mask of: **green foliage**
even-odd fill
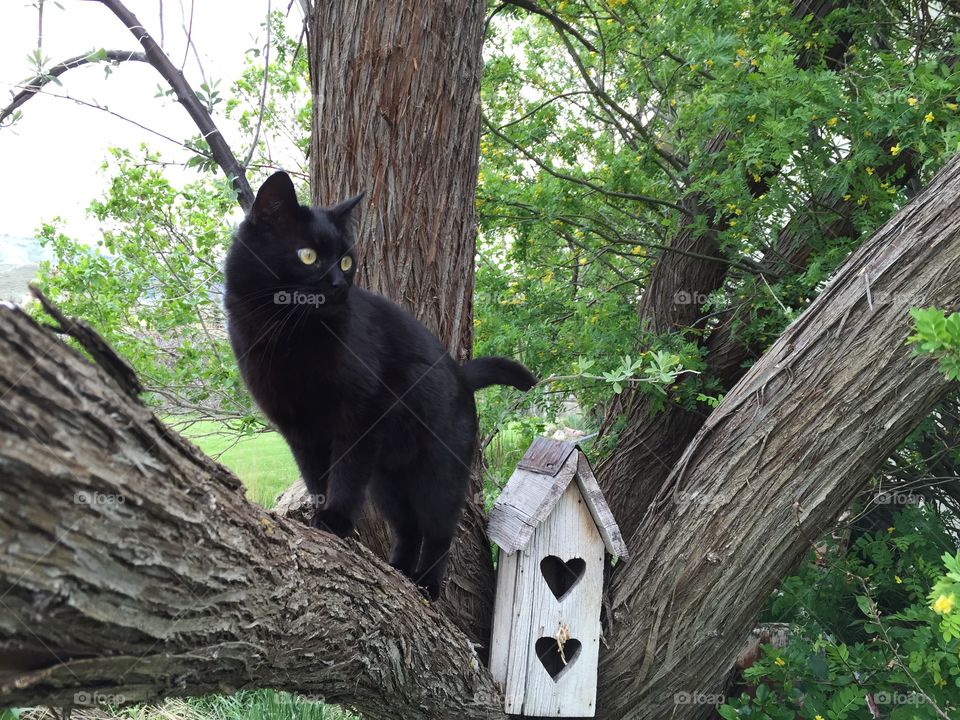
[[[713,326],[709,321],[651,336],[636,324],[636,309],[661,250],[684,232],[715,234],[718,256],[730,263],[725,284],[705,298],[686,291],[672,302],[697,305],[707,318],[730,312],[735,319],[735,337],[759,355],[808,304],[854,247],[905,202],[911,188],[929,178],[960,145],[960,120],[955,97],[960,71],[947,61],[960,36],[951,20],[925,25],[903,5],[892,23],[885,5],[859,2],[821,19],[795,16],[785,0],[703,0],[688,3],[566,0],[546,4],[557,20],[498,5],[486,44],[483,101],[487,129],[483,137],[477,206],[480,228],[475,308],[477,352],[514,352],[543,376],[577,376],[576,358],[590,358],[601,375],[616,375],[622,356],[661,350],[679,355],[681,370],[703,371],[704,357],[686,343],[704,340]],[[708,373],[686,376],[676,390],[679,403],[708,412],[722,391]],[[578,378],[554,387],[575,395],[584,408],[598,407],[623,385]],[[801,265],[782,265],[771,249],[788,223],[791,231],[808,238],[811,251]],[[853,33],[843,65],[838,67],[830,53],[842,32]],[[680,206],[695,193],[698,201],[691,217]],[[766,267],[763,277],[752,269],[759,258]],[[558,32],[557,21],[576,31]]]
[[[909,338],[909,342],[914,343],[916,354],[929,353],[939,360],[941,369],[948,380],[960,380],[960,313],[953,313],[948,316],[944,311],[933,308],[912,309],[910,314],[914,317],[916,334]]]
[[[784,718],[873,720],[868,698],[876,705],[882,717],[901,719],[945,717],[937,709],[953,717],[960,706],[960,641],[953,631],[954,609],[942,601],[943,616],[932,609],[940,595],[960,588],[958,559],[948,553],[942,556],[949,572],[945,578],[940,557],[944,549],[953,547],[956,541],[929,507],[910,507],[897,514],[894,527],[860,536],[845,553],[832,536],[812,554],[799,573],[786,579],[768,607],[767,619],[790,623],[790,642],[779,650],[766,645],[764,656],[744,672],[744,680],[757,688],[753,697],[748,693],[730,699],[720,714],[724,717]]]
[[[224,331],[220,297],[222,282],[220,265],[231,230],[225,219],[235,208],[235,196],[228,182],[213,175],[177,189],[161,171],[159,155],[144,150],[137,156],[127,151],[114,150],[104,168],[112,177],[105,197],[92,203],[89,210],[102,228],[102,236],[94,243],[65,236],[53,222],[40,228],[40,242],[51,251],[57,262],[42,265],[37,283],[68,314],[86,319],[137,371],[150,393],[149,401],[183,412],[192,407],[213,407],[245,424],[256,423],[239,379]]]
[[[306,48],[299,39],[290,37],[287,33],[284,13],[275,10],[263,25],[265,30],[268,22],[270,34],[269,66],[265,68],[264,48],[252,47],[246,53],[246,64],[240,77],[232,84],[230,96],[224,106],[226,116],[237,123],[253,147],[251,154],[251,166],[284,167],[290,172],[303,168],[309,147],[311,114],[311,102],[307,84],[308,73]]]

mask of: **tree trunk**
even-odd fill
[[[333,3],[315,3],[307,25],[313,102],[313,130],[310,149],[313,201],[328,205],[362,190],[367,193],[357,228],[360,284],[401,304],[432,331],[460,363],[471,356],[475,239],[474,204],[479,158],[481,54],[486,4],[480,0],[444,0],[384,2],[351,0]],[[442,597],[443,604],[460,628],[479,644],[488,643],[494,587],[490,548],[484,532],[480,473],[473,471],[471,494],[450,559],[448,578]],[[383,558],[388,554],[389,537],[383,522],[369,503],[358,527],[363,541]]]
[[[0,556],[0,707],[154,701],[165,697],[269,687],[316,695],[354,708],[370,718],[501,718],[499,694],[468,641],[443,614],[424,600],[411,584],[361,546],[282,518],[246,501],[240,481],[167,428],[105,373],[10,306],[0,309]]]
[[[630,540],[637,558],[616,574],[611,590],[610,650],[601,659],[599,709],[604,718],[704,718],[712,707],[675,704],[675,693],[719,693],[736,651],[770,594],[896,446],[952,388],[931,358],[915,356],[905,340],[914,330],[909,308],[935,306],[956,311],[960,303],[960,158],[956,158],[935,178],[930,187],[857,250],[822,293],[724,399],[683,454]]]
[[[404,305],[441,339],[459,362],[469,358],[472,344],[471,307],[474,276],[475,234],[474,204],[479,154],[481,53],[486,4],[477,0],[376,3],[369,0],[348,0],[335,3],[315,3],[309,32],[313,101],[313,131],[311,143],[311,183],[316,203],[329,203],[361,190],[367,191],[366,206],[377,210],[361,214],[357,239],[360,252],[359,275],[365,286]]]

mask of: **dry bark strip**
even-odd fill
[[[294,690],[350,706],[372,718],[498,718],[501,699],[468,641],[444,615],[428,604],[405,580],[356,542],[347,542],[270,513],[246,500],[238,479],[167,428],[106,373],[14,307],[0,309],[0,707],[74,704],[79,691],[111,701],[132,702],[258,687]]]
[[[899,212],[857,250],[818,297],[724,399],[683,454],[628,543],[637,558],[616,574],[610,597],[614,625],[608,636],[613,648],[601,658],[599,716],[618,719],[705,718],[713,709],[706,705],[676,705],[675,693],[718,693],[739,645],[777,583],[797,565],[812,542],[825,532],[882,461],[952,388],[929,357],[915,357],[906,340],[913,330],[910,307],[960,308],[960,159],[951,161],[916,200]]]

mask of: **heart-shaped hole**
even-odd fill
[[[537,656],[552,679],[557,682],[564,671],[573,665],[579,655],[581,648],[580,640],[569,639],[561,646],[557,639],[553,637],[542,637],[534,643]]]
[[[551,591],[558,600],[562,600],[583,576],[585,571],[585,561],[580,558],[574,558],[565,562],[558,557],[550,555],[543,558],[540,564],[541,571]]]

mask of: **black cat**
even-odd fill
[[[352,532],[368,488],[394,534],[391,564],[437,598],[468,486],[468,476],[475,449],[477,424],[473,392],[488,385],[505,384],[527,391],[537,380],[523,365],[505,358],[483,357],[459,366],[429,331],[393,302],[354,286],[355,263],[350,216],[361,195],[328,209],[299,206],[291,179],[280,171],[264,182],[249,213],[237,231],[225,265],[225,302],[230,340],[243,378],[255,401],[287,440],[310,492],[326,499],[313,517],[313,525],[345,537]]]

